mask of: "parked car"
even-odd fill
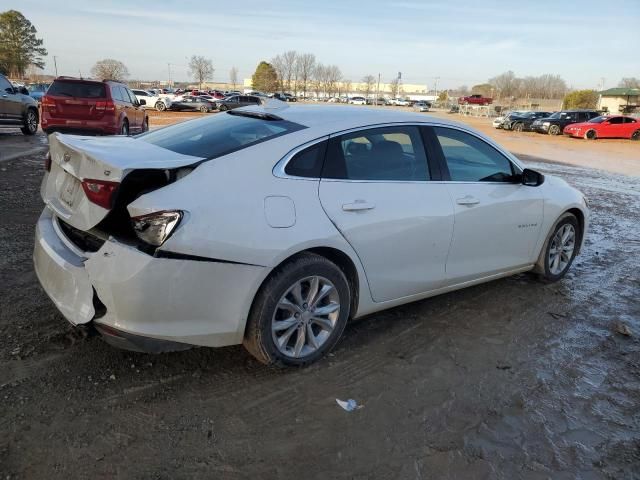
[[[144,100],[145,102],[144,108],[154,108],[158,111],[164,111],[171,107],[171,99],[166,96],[161,96],[154,92],[137,89],[133,89],[131,90],[139,101]]]
[[[388,104],[396,106],[410,106],[410,101],[407,99],[397,98],[393,98],[388,101]]]
[[[488,105],[492,103],[493,99],[489,97],[485,97],[479,94],[472,94],[474,95],[466,96],[458,98],[458,104],[463,105],[471,104],[472,105]]]
[[[429,112],[429,111],[431,107],[431,103],[424,100],[416,101],[413,105],[413,109],[418,111],[421,112]]]
[[[48,134],[60,132],[111,135],[117,134],[125,135],[147,131],[149,127],[149,120],[144,108],[147,103],[143,100],[138,100],[131,90],[124,84],[110,80],[100,81],[81,79],[70,77],[58,77],[53,82],[46,94],[42,99],[42,129]]]
[[[348,103],[354,105],[366,105],[367,101],[366,98],[357,96],[356,97],[352,97],[350,98]]]
[[[19,126],[23,134],[28,135],[33,135],[37,132],[39,120],[38,105],[37,101],[28,95],[23,94],[18,88],[14,87],[4,75],[0,74],[0,126]]]
[[[180,100],[176,100],[172,102],[170,110],[175,111],[199,111],[203,113],[207,113],[212,111],[216,108],[215,104],[211,102],[206,99],[199,96],[183,96]]]
[[[294,96],[288,93],[283,93],[277,92],[273,94],[272,98],[273,98],[286,102],[297,102],[297,98]]]
[[[551,112],[529,111],[531,112],[515,113],[511,114],[503,121],[502,128],[505,130],[511,130],[519,132],[526,131],[531,131],[533,123],[537,119],[549,117],[553,113]]]
[[[585,122],[600,115],[594,110],[585,110],[575,109],[573,110],[564,110],[553,114],[545,118],[537,119],[532,124],[532,130],[541,133],[546,133],[550,135],[560,135],[566,126],[575,123]]]
[[[71,324],[93,326],[110,343],[125,348],[156,351],[185,349],[193,345],[216,347],[241,343],[259,360],[267,364],[303,366],[319,359],[336,345],[348,320],[413,301],[525,271],[534,271],[549,283],[564,277],[585,240],[590,214],[583,195],[561,179],[528,169],[517,157],[470,127],[413,113],[357,107],[269,108],[253,106],[170,126],[132,138],[89,139],[57,134],[50,137],[51,159],[40,190],[46,206],[37,224],[34,254],[35,271],[44,290]]]
[[[586,122],[572,124],[565,127],[563,133],[569,136],[594,140],[600,138],[625,138],[635,140],[640,140],[640,120],[629,116],[622,116],[614,115],[612,116],[599,116]]]
[[[50,85],[46,83],[33,83],[26,86],[26,88],[30,96],[35,99],[39,106],[42,97],[45,95],[45,94]]]
[[[234,95],[217,102],[218,109],[221,111],[225,111],[230,110],[241,107],[252,105],[257,105],[261,103],[260,98],[255,96],[241,95]]]
[[[511,115],[518,115],[526,113],[526,111],[505,111],[499,116],[495,118],[492,122],[492,126],[497,129],[501,129],[502,127],[503,122]]]

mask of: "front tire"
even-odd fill
[[[24,135],[32,135],[36,134],[38,128],[39,118],[37,110],[33,108],[29,108],[25,116],[24,124],[21,130]]]
[[[144,122],[143,120],[142,132],[146,132],[149,131],[149,121],[148,117],[145,117]]]
[[[124,119],[120,130],[120,135],[127,136],[129,136],[129,125],[128,120]]]
[[[293,366],[301,367],[314,362],[326,355],[337,343],[344,329],[350,314],[351,294],[348,281],[343,272],[333,263],[324,257],[311,253],[300,255],[276,269],[257,294],[250,312],[243,345],[256,359],[265,364],[273,364],[280,367]]]
[[[514,131],[517,132],[522,132],[524,127],[522,123],[516,123],[513,128]]]
[[[156,110],[161,112],[166,110],[167,108],[165,103],[161,101],[158,101],[155,106]]]
[[[226,105],[222,105],[219,107],[219,111],[222,112],[224,112],[228,110],[228,107]]]
[[[560,128],[558,125],[551,125],[549,128],[549,132],[548,130],[549,135],[558,135],[561,133]]]
[[[565,276],[571,266],[578,251],[581,234],[578,221],[575,215],[570,213],[564,213],[556,223],[552,232],[546,242],[542,253],[543,257],[539,259],[538,267],[541,267],[540,276],[541,280],[547,283],[556,282]]]
[[[200,107],[200,112],[203,113],[207,113],[209,109],[205,106],[201,106],[203,107]]]
[[[640,141],[640,130],[636,130],[631,136],[631,140],[638,141]]]

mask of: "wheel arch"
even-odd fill
[[[569,213],[573,214],[577,218],[578,222],[579,230],[578,249],[577,253],[580,253],[583,241],[584,234],[585,228],[585,216],[583,211],[578,208],[574,208],[567,209],[562,215]]]
[[[282,260],[270,270],[268,274],[263,278],[255,292],[249,309],[247,314],[252,310],[259,293],[280,267],[292,261],[299,256],[307,254],[313,254],[324,257],[336,265],[345,275],[347,279],[351,293],[350,319],[357,313],[360,299],[360,290],[361,282],[357,267],[352,258],[346,253],[338,248],[325,246],[316,246],[303,249],[291,254]],[[248,324],[245,325],[245,333]]]
[[[544,253],[558,222],[562,219],[564,215],[568,213],[574,215],[578,221],[579,233],[579,241],[577,242],[577,250],[576,255],[580,253],[582,246],[585,230],[585,221],[586,223],[585,213],[580,209],[576,207],[571,207],[562,211],[554,221],[546,235],[544,241],[541,246],[533,269],[534,272],[539,273],[543,272]]]

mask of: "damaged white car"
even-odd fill
[[[281,365],[303,365],[317,360],[335,346],[348,320],[398,305],[531,269],[548,281],[560,280],[568,271],[585,238],[589,216],[584,196],[561,180],[525,168],[513,155],[467,126],[419,114],[353,107],[305,106],[272,108],[268,105],[243,108],[176,125],[134,137],[84,137],[55,134],[50,137],[50,153],[41,192],[46,206],[37,224],[34,259],[39,282],[60,311],[73,325],[93,325],[109,343],[128,349],[158,352],[198,346],[215,347],[243,343],[259,361]]]

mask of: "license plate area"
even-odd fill
[[[60,192],[60,198],[63,203],[69,207],[73,207],[81,184],[79,180],[71,175],[67,173],[63,181]]]

